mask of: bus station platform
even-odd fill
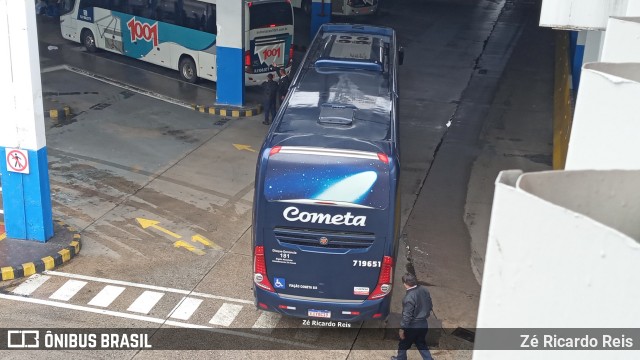
[[[4,225],[0,225],[0,281],[10,280],[29,276],[46,270],[50,270],[69,261],[77,255],[80,251],[81,245],[80,246],[81,237],[77,230],[70,226],[60,221],[54,221],[54,236],[45,243],[31,240],[26,240],[14,239],[6,237]]]

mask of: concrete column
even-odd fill
[[[0,105],[5,114],[0,121],[0,169],[2,176],[4,218],[7,236],[12,238],[33,240],[44,242],[53,236],[53,227],[44,121],[35,7],[33,1],[0,0],[0,48],[4,49],[0,57],[0,82],[3,88],[3,93],[0,97]],[[28,162],[28,174],[11,171],[11,167],[20,168]],[[25,157],[12,149],[24,151]]]
[[[246,2],[237,0],[233,1],[219,1],[216,6],[217,36],[216,50],[217,52],[217,81],[216,102],[219,104],[224,104],[236,106],[242,106],[244,103],[244,32],[244,10]]]
[[[640,143],[637,138],[640,131],[640,102],[637,97],[640,92],[640,63],[591,63],[584,66],[582,72],[580,91],[578,93],[565,168],[569,170],[578,169],[640,169]]]
[[[640,18],[634,17],[617,17],[619,18],[611,17],[608,23],[601,56],[601,61],[606,62],[640,62]]]
[[[640,229],[637,225],[640,214],[640,194],[637,190],[640,179],[640,171],[556,171],[522,174],[520,170],[501,171],[496,182],[478,317],[475,345],[477,349],[493,344],[502,349],[519,349],[522,341],[520,334],[534,332],[536,328],[546,328],[549,335],[559,328],[597,328],[608,329],[636,327],[640,316],[640,309],[637,305],[640,287],[631,285],[640,281]],[[637,354],[611,349],[604,351],[565,350],[561,351],[543,350],[541,338],[539,348],[510,351],[500,350],[474,351],[473,360],[490,359],[570,359],[634,358]],[[500,337],[483,336],[483,330],[489,328],[518,328],[513,331],[503,331]]]
[[[312,0],[311,17],[311,29],[310,36],[312,41],[319,29],[322,24],[327,23],[331,21],[331,0]]]

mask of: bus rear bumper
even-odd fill
[[[254,290],[256,297],[256,306],[262,310],[274,312],[293,317],[315,319],[335,320],[339,321],[354,322],[372,320],[385,320],[389,313],[390,303],[391,298],[390,294],[381,299],[375,300],[367,300],[357,303],[346,303],[291,299],[282,297],[276,293],[268,292],[258,288]],[[309,314],[322,314],[325,316],[313,316]]]

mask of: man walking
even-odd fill
[[[264,119],[263,124],[268,125],[275,119],[276,111],[276,98],[278,91],[278,84],[273,79],[273,74],[269,73],[267,76],[268,80],[263,83],[264,97],[263,103],[264,107]]]
[[[398,355],[391,358],[393,360],[407,360],[407,351],[414,343],[423,359],[433,360],[426,343],[426,337],[428,329],[427,319],[432,309],[432,303],[430,295],[426,287],[418,285],[416,277],[410,273],[406,273],[402,278],[403,283],[407,291],[403,301],[402,320],[401,320],[399,333],[400,341],[398,347]]]

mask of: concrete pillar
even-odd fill
[[[331,21],[331,0],[312,0],[311,17],[311,29],[310,36],[312,41],[319,29],[322,24],[327,23]]]
[[[224,104],[236,106],[242,106],[244,103],[244,32],[244,12],[246,1],[239,1],[219,1],[216,6],[217,36],[216,44],[217,58],[217,81],[216,102],[219,104]]]
[[[2,177],[4,219],[7,236],[12,238],[33,240],[44,242],[53,236],[53,227],[44,121],[35,7],[33,1],[0,0],[0,48],[4,49],[0,57],[0,82],[3,88],[3,93],[0,97],[0,107],[5,111],[0,124],[0,169]],[[28,169],[24,167],[25,174],[13,171],[22,169],[28,161]]]
[[[634,17],[611,17],[608,23],[601,56],[601,61],[606,62],[640,62],[640,18]]]
[[[606,351],[571,350],[555,351],[543,346],[541,336],[539,348],[510,351],[500,350],[476,351],[493,345],[500,349],[521,349],[521,334],[535,333],[537,328],[546,334],[562,333],[560,328],[584,328],[586,333],[600,329],[632,328],[637,326],[640,315],[637,299],[640,295],[640,287],[631,285],[640,282],[640,229],[637,225],[640,217],[640,194],[637,190],[640,179],[640,171],[554,171],[523,174],[520,170],[501,171],[496,182],[478,316],[474,360],[491,359],[611,359],[632,359],[638,356],[632,351],[622,351],[611,348]],[[491,334],[490,328],[504,329],[500,332]],[[578,332],[563,332],[578,336]]]
[[[580,91],[578,92],[565,167],[566,170],[579,169],[640,169],[640,143],[637,138],[640,131],[640,102],[637,97],[640,92],[640,63],[591,63],[585,65],[582,71]]]

